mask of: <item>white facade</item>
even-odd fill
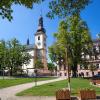
[[[40,17],[39,22],[38,29],[36,33],[35,34],[35,42],[34,40],[35,44],[36,45],[30,45],[29,42],[29,40],[27,45],[26,48],[27,52],[31,55],[30,63],[26,65],[25,64],[22,66],[22,70],[23,69],[25,73],[29,73],[27,74],[31,76],[34,75],[34,64],[35,66],[34,62],[34,58],[37,58],[41,60],[44,65],[44,67],[47,67],[46,50],[46,38],[45,29],[43,27],[43,19],[44,18]]]
[[[25,73],[29,75],[29,76],[33,76],[34,74],[34,58],[33,60],[34,56],[34,48],[26,51],[31,55],[30,63],[26,65],[25,63],[22,67],[22,68],[24,72]]]
[[[28,50],[27,52],[33,57],[30,59],[30,63],[26,65],[24,64],[22,67],[23,69],[34,68],[33,64],[34,66],[34,58],[33,60],[34,54],[34,50]]]
[[[41,34],[39,34],[35,36],[35,45],[36,45],[38,49],[42,49],[46,43],[46,39],[45,35]]]

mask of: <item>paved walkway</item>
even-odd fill
[[[35,84],[33,81],[32,83],[28,83],[15,86],[13,86],[6,88],[0,89],[0,96],[1,100],[55,100],[55,97],[47,97],[45,96],[43,97],[44,96],[40,97],[42,96],[37,97],[33,96],[25,97],[26,96],[19,97],[15,96],[15,94],[24,90],[32,87],[36,85]],[[62,80],[65,78],[59,78],[57,79],[49,80],[37,82],[37,85],[40,85],[53,82]]]

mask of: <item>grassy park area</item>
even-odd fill
[[[16,78],[14,79],[0,79],[0,88],[3,88],[16,85],[27,83],[36,81],[35,80],[35,78]],[[37,78],[37,81],[42,81],[46,80],[55,79],[51,77],[47,78]]]
[[[22,95],[29,96],[54,96],[56,91],[60,89],[65,88],[67,87],[67,83],[68,81],[67,80],[63,80],[63,81],[54,82],[52,83],[46,84],[31,88],[21,92],[22,93],[18,93],[17,96],[24,96]],[[86,79],[76,78],[72,78],[71,81],[71,91],[72,91],[71,95],[78,95],[78,90],[81,89],[86,89],[84,88],[89,89],[95,89],[97,95],[100,95],[100,88],[92,86],[91,84],[90,86],[90,81]]]

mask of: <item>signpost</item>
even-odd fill
[[[37,69],[34,70],[35,74],[35,86],[37,86]]]

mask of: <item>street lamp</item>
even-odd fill
[[[3,67],[3,78],[4,80],[4,76],[5,72],[4,71],[5,67]]]
[[[34,70],[35,74],[35,86],[37,86],[37,69]]]

